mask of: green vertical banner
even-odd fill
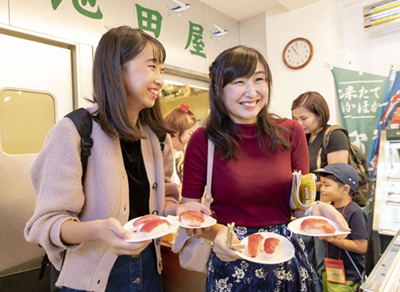
[[[367,157],[371,147],[373,134],[377,124],[386,84],[388,77],[339,68],[333,66],[332,73],[334,77],[337,100],[340,114],[341,125],[347,129],[350,137],[350,141],[361,148]]]

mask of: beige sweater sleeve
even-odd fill
[[[80,156],[80,138],[73,123],[68,119],[63,119],[51,129],[46,139],[42,150],[33,164],[30,171],[31,179],[37,199],[34,214],[25,227],[25,237],[27,241],[39,243],[49,253],[58,253],[67,248],[62,242],[60,238],[60,233],[61,225],[67,220],[74,220],[79,221],[78,215],[81,210],[84,203],[84,196],[81,181],[82,174]]]

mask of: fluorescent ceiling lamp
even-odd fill
[[[381,24],[390,22],[394,22],[400,19],[400,0],[394,1],[381,1],[364,7],[364,28],[367,28]]]

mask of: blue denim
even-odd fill
[[[118,257],[110,273],[106,289],[106,292],[162,292],[162,279],[157,270],[157,263],[154,243],[152,242],[138,257],[125,256],[118,256]],[[82,290],[77,290],[64,287],[62,292],[89,292]]]
[[[326,251],[325,245],[325,241],[321,240],[316,237],[308,236],[304,235],[300,235],[304,243],[306,252],[309,258],[310,263],[311,263],[314,251],[315,249],[316,261],[317,265],[316,269],[313,265],[313,279],[315,284],[316,292],[323,292],[322,273],[324,267],[325,249]]]

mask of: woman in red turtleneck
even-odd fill
[[[314,291],[310,264],[304,251],[304,247],[298,235],[292,233],[286,226],[292,216],[289,201],[293,170],[300,170],[304,173],[308,173],[308,153],[306,140],[301,125],[292,120],[282,119],[268,112],[272,80],[268,64],[263,56],[257,50],[244,46],[237,46],[222,52],[210,67],[210,114],[205,128],[198,129],[192,136],[186,150],[182,192],[183,202],[199,202],[203,194],[207,169],[207,138],[215,143],[212,185],[213,201],[211,207],[214,217],[219,222],[208,231],[203,230],[202,236],[215,241],[208,268],[206,291]],[[267,265],[250,262],[242,259],[226,245],[227,223],[235,222],[236,236],[241,239],[253,233],[265,231],[277,233],[287,238],[295,246],[295,256],[282,264]],[[330,215],[338,212],[333,207],[326,204],[318,204],[313,211],[313,215]],[[300,211],[296,216],[302,216],[304,211]],[[193,204],[187,204],[188,208],[192,208]],[[185,204],[179,208],[184,209]],[[344,219],[339,217],[337,221]]]

